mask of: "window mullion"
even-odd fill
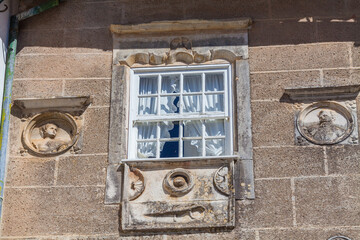
[[[179,157],[183,157],[183,121],[179,121]]]
[[[156,147],[156,158],[160,158],[160,135],[161,131],[160,124],[161,123],[157,122],[157,127],[156,142],[157,142]]]
[[[205,98],[205,93],[204,95],[205,91],[205,73],[202,73],[202,100],[201,102],[202,106],[201,113],[205,113],[205,103],[206,99]]]
[[[202,156],[205,156],[206,154],[205,139],[205,130],[206,132],[205,127],[205,120],[203,120],[201,121],[202,125]]]
[[[159,73],[158,78],[158,85],[157,100],[157,114],[155,114],[159,116],[160,114],[160,105],[161,107],[160,100],[161,98],[160,97],[161,87],[162,77]]]

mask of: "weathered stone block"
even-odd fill
[[[301,226],[356,226],[360,224],[360,216],[358,213],[360,210],[360,189],[358,185],[360,179],[359,176],[347,177],[343,177],[333,177],[313,178],[299,179],[295,180],[295,193],[297,224]]]
[[[330,18],[322,19],[317,20],[317,38],[319,42],[356,42],[360,40],[360,33],[358,30],[360,27],[360,23],[356,21],[355,15],[349,14],[348,17],[334,20]],[[354,3],[357,0],[353,0]]]
[[[99,77],[109,78],[111,75],[111,54],[70,54],[68,55],[19,55],[16,59],[16,65],[15,78],[76,78]]]
[[[358,69],[335,69],[333,70],[324,70],[324,74],[323,75],[324,79],[323,81],[325,86],[339,86],[352,85],[359,84],[360,80],[360,70]]]
[[[350,145],[345,146],[331,146],[326,148],[327,153],[328,163],[329,174],[358,174],[360,171],[360,149],[358,145]]]
[[[257,178],[280,177],[292,177],[314,175],[325,175],[324,164],[324,156],[322,147],[280,147],[278,148],[268,148],[254,149],[254,156],[255,174]]]
[[[287,46],[255,47],[249,48],[250,71],[262,71],[285,70],[307,69],[324,68],[350,67],[349,54],[349,43],[329,43],[327,44],[313,44],[305,45]]]
[[[290,145],[294,145],[294,129],[293,110],[291,105],[286,103],[270,102],[252,102],[252,119],[253,143],[254,147],[261,146],[271,146]]]
[[[53,185],[54,181],[55,160],[53,159],[26,158],[10,158],[8,165],[6,182],[6,186],[48,186]]]
[[[284,19],[278,20],[272,20],[255,20],[254,23],[249,31],[249,46],[265,46],[287,44],[299,44],[312,43],[316,42],[315,24],[302,23],[297,20],[293,19],[288,20]]]
[[[65,80],[64,95],[67,96],[87,96],[87,95],[91,96],[93,100],[92,103],[93,106],[100,106],[109,105],[110,99],[110,79],[88,79],[84,80]]]
[[[17,52],[18,52],[18,55],[24,54],[49,53],[56,53],[60,51],[64,46],[64,30],[62,29],[49,30],[49,29],[34,30],[30,29],[28,30],[22,29],[19,32]]]
[[[106,172],[107,160],[107,156],[105,155],[103,156],[72,156],[60,157],[59,162],[57,185],[105,185]]]
[[[280,99],[284,92],[284,88],[309,87],[320,86],[320,71],[296,71],[294,72],[288,72],[266,73],[253,73],[250,75],[251,83],[251,92],[252,100],[261,100],[276,99]]]
[[[6,189],[4,206],[2,230],[2,236],[37,236],[74,234],[85,235],[118,233],[118,228],[119,224],[118,219],[119,206],[109,206],[105,207],[103,204],[104,188],[90,187],[62,188],[26,188]]]
[[[354,240],[360,238],[360,231],[356,228],[334,228],[326,230],[322,228],[302,229],[292,228],[287,229],[283,229],[261,230],[259,231],[259,235],[261,240],[273,240],[306,239],[323,239],[325,240],[330,238],[330,237],[342,235]]]
[[[44,98],[48,97],[61,96],[62,94],[62,81],[60,80],[51,80],[47,81],[39,80],[26,80],[28,81],[21,80],[17,80],[19,81],[14,81],[13,86],[13,99],[20,98]]]
[[[328,1],[324,0],[313,1],[309,0],[300,1],[292,0],[271,0],[272,17],[277,18],[302,18],[310,16],[344,16],[347,12],[347,6],[344,1],[334,1],[330,5]]]
[[[109,108],[104,107],[102,108],[89,108],[84,114],[84,119],[83,136],[83,146],[82,153],[88,154],[91,153],[107,153],[108,151],[109,122]]]
[[[352,52],[353,66],[356,67],[360,67],[360,43],[358,42],[356,42],[352,48]]]
[[[66,29],[64,38],[65,42],[67,48],[72,48],[72,52],[99,52],[103,51],[112,50],[112,37],[108,25],[102,28],[80,29]],[[93,26],[92,24],[87,26]]]
[[[291,192],[290,179],[280,179],[276,180],[255,180],[255,192],[256,200],[252,201],[237,202],[239,209],[239,222],[243,228],[254,228],[277,227],[283,227],[292,226],[292,220],[293,218],[292,213]]]

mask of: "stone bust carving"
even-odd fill
[[[334,122],[334,116],[332,112],[327,110],[322,110],[318,113],[317,118],[318,116],[318,122],[310,125],[306,127],[306,131],[315,139],[323,142],[332,141],[342,136],[346,130],[346,127],[342,126],[339,125]]]
[[[37,139],[32,141],[32,146],[40,152],[45,153],[53,153],[61,151],[67,148],[70,142],[66,141],[65,141],[60,138],[56,138],[58,127],[58,126],[52,123],[49,123],[45,124],[39,128],[39,133],[41,137],[41,139]]]

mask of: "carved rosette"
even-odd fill
[[[45,113],[37,114],[30,120],[24,129],[22,135],[22,141],[25,148],[29,152],[41,156],[53,156],[61,154],[69,150],[76,142],[79,136],[80,130],[76,120],[69,114],[65,113],[57,112],[47,112]]]
[[[310,105],[305,108],[299,112],[296,123],[299,133],[307,140],[312,143],[320,145],[329,145],[338,143],[343,141],[350,136],[354,129],[354,118],[348,108],[341,105],[335,102],[326,101],[328,102],[318,102]]]
[[[191,191],[194,185],[194,181],[193,177],[190,172],[186,170],[181,168],[177,168],[167,173],[163,181],[163,186],[164,188],[170,195],[175,196],[182,196],[186,194]]]
[[[130,201],[134,200],[140,196],[143,192],[145,188],[145,183],[143,175],[139,169],[133,168],[135,169],[131,169],[128,176],[129,178],[129,184],[128,188],[129,198]]]
[[[215,173],[213,181],[214,181],[214,184],[217,190],[226,195],[230,195],[230,189],[229,185],[230,173],[228,166],[223,166],[219,168]]]

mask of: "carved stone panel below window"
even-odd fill
[[[171,163],[167,162],[153,162],[133,163],[125,164],[124,189],[122,205],[122,230],[145,230],[176,229],[185,229],[217,227],[223,228],[234,227],[235,221],[234,210],[233,168],[233,160],[208,160],[205,165],[204,161],[194,161]]]

